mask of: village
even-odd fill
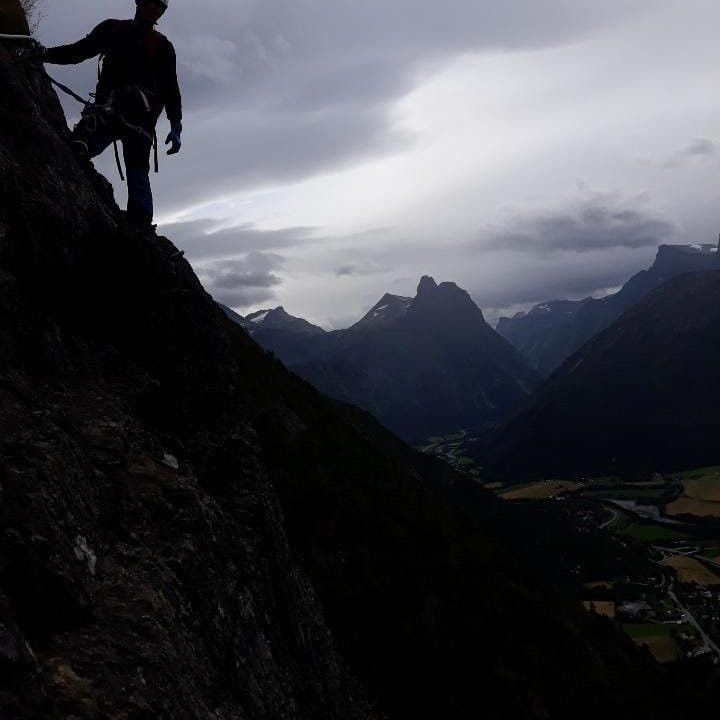
[[[613,620],[639,645],[645,646],[659,662],[702,659],[720,667],[720,467],[706,467],[665,475],[655,474],[642,480],[631,482],[617,478],[579,478],[575,480],[545,480],[520,484],[485,482],[485,487],[506,501],[524,504],[552,504],[571,513],[580,534],[607,533],[619,560],[633,557],[624,564],[625,572],[617,576],[593,578],[583,584],[583,603],[587,610]],[[466,436],[457,435],[445,438],[435,438],[427,450],[441,456],[461,471],[478,479],[481,473],[464,453]]]

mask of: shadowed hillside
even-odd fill
[[[716,464],[720,458],[720,271],[686,274],[667,282],[567,360],[531,401],[528,408],[509,425],[490,453],[493,472],[541,477],[623,473],[640,474]]]

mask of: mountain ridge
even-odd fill
[[[541,375],[548,376],[588,340],[607,326],[651,291],[670,278],[683,273],[720,267],[720,258],[717,245],[705,244],[701,245],[660,245],[652,266],[633,275],[618,292],[603,298],[586,298],[578,301],[558,300],[537,304],[526,313],[518,313],[512,318],[500,318],[497,327],[498,332],[511,342]]]
[[[678,275],[657,288],[568,358],[531,400],[526,409],[507,426],[488,455],[493,472],[546,477],[627,473],[636,476],[715,464],[720,458],[716,443],[720,432],[720,401],[716,374],[720,356],[720,269]]]
[[[313,336],[301,335],[287,326],[274,333],[251,330],[253,337],[295,372],[332,397],[361,407],[373,413],[384,425],[407,441],[420,442],[430,436],[456,432],[464,427],[496,423],[518,408],[538,382],[535,374],[527,368],[517,352],[487,324],[481,311],[467,292],[451,282],[436,283],[431,276],[423,276],[419,281],[416,297],[410,298],[385,293],[360,320],[348,328]]]

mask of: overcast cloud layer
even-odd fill
[[[421,273],[460,283],[492,317],[534,301],[604,293],[650,262],[660,242],[712,242],[717,235],[720,163],[717,27],[720,7],[706,0],[411,0],[174,0],[159,28],[176,44],[185,109],[184,149],[178,156],[161,160],[161,174],[153,179],[161,229],[184,248],[210,293],[242,313],[274,304],[330,328],[356,320],[386,291],[411,296]],[[131,16],[132,0],[48,0],[39,34],[46,46],[77,40],[103,18]],[[82,92],[91,91],[96,67],[91,61],[75,68],[48,68]],[[109,155],[96,161],[125,199]],[[78,109],[65,105],[72,119]]]

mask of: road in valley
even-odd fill
[[[612,513],[612,517],[610,519],[599,526],[600,529],[604,529],[610,525],[618,518],[619,512],[615,509],[606,505],[607,506],[603,506]]]
[[[687,619],[698,631],[704,643],[703,649],[713,652],[720,659],[720,649],[707,634],[702,628],[692,613],[680,601],[674,591],[674,583],[671,579],[668,594]]]

